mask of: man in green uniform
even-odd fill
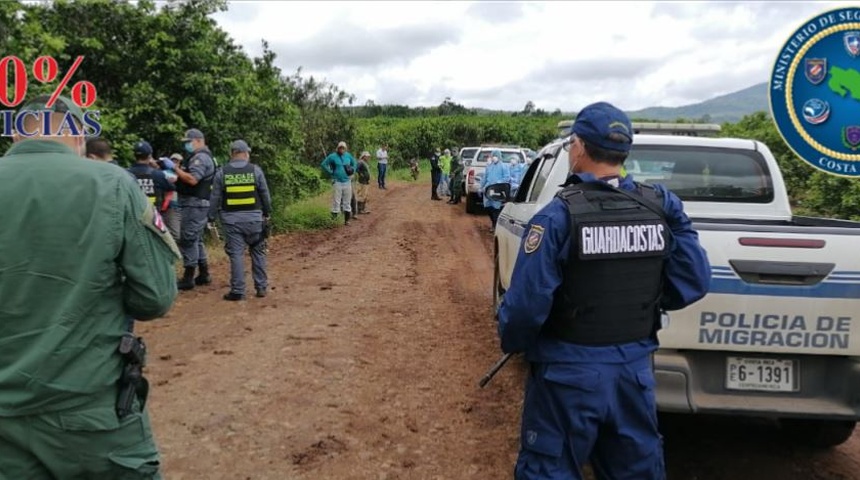
[[[60,97],[50,109],[46,108],[47,95],[33,100],[22,109],[37,113],[28,115],[11,148],[0,161],[0,178],[13,179],[0,188],[0,202],[10,207],[0,209],[0,245],[4,245],[0,261],[0,474],[0,480],[39,479],[161,479],[159,457],[145,406],[145,394],[128,396],[133,400],[130,412],[119,408],[120,380],[126,364],[118,350],[126,330],[125,315],[144,321],[164,316],[177,296],[174,261],[179,258],[178,250],[157,212],[130,175],[116,166],[86,159],[82,112],[68,98]],[[72,117],[80,133],[61,129]],[[52,126],[52,132],[40,131],[46,123]],[[52,120],[42,123],[48,109]]]
[[[462,194],[463,175],[464,167],[461,158],[456,153],[452,156],[451,165],[451,198],[447,203],[454,204],[458,204],[461,202]]]

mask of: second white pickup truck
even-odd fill
[[[860,317],[860,232],[860,222],[793,216],[779,167],[765,144],[753,140],[637,134],[626,165],[635,165],[634,179],[646,183],[662,183],[681,198],[707,252],[713,271],[710,292],[699,302],[664,316],[659,338],[661,346],[654,359],[659,410],[673,412],[760,416],[778,419],[787,432],[814,446],[829,447],[849,439],[860,416]],[[568,175],[568,159],[559,139],[543,148],[526,173],[517,196],[503,207],[495,233],[495,262],[494,299],[497,304],[509,285],[525,227],[530,218],[553,199]]]

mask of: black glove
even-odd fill
[[[264,218],[261,237],[262,239],[266,239],[269,237],[270,231],[270,223],[268,219],[269,218]]]

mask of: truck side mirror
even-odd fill
[[[511,185],[508,183],[496,183],[498,184],[489,185],[485,190],[484,195],[491,200],[495,201],[499,201],[504,203],[510,201],[510,191]]]

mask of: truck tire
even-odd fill
[[[856,425],[856,421],[825,420],[811,419],[781,419],[780,424],[782,428],[795,442],[815,448],[825,449],[837,446],[848,440],[852,435]]]
[[[478,214],[478,195],[471,193],[466,193],[466,212],[470,214]]]

